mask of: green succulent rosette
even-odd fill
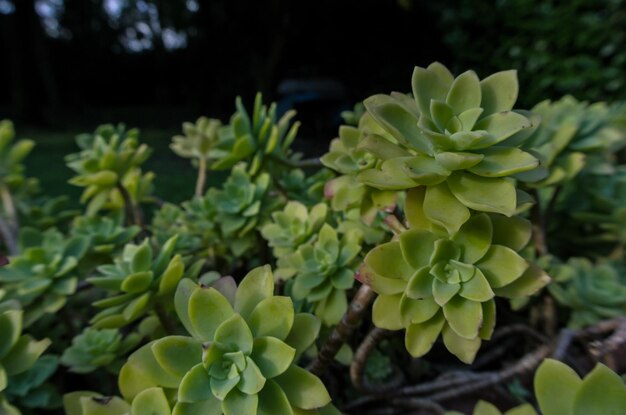
[[[58,357],[53,355],[44,355],[39,357],[33,365],[27,370],[16,375],[11,376],[10,381],[7,387],[3,392],[8,401],[13,403],[17,407],[25,409],[31,414],[36,410],[51,410],[56,409],[62,406],[61,396],[56,385],[49,379],[56,373],[58,366]],[[2,398],[0,395],[0,413],[7,415],[15,414],[2,406]],[[6,412],[1,412],[4,408]]]
[[[29,227],[44,230],[48,229],[52,227],[63,228],[77,216],[81,213],[78,209],[68,209],[69,199],[67,196],[52,197],[20,198],[17,201],[17,207],[19,211],[20,221],[20,225],[24,227]]]
[[[515,70],[495,73],[481,81],[472,70],[455,77],[442,65],[434,62],[427,68],[415,67],[412,82],[414,99],[402,94],[375,95],[364,101],[369,114],[393,139],[375,134],[367,135],[357,147],[372,154],[379,160],[374,167],[360,172],[357,176],[360,182],[377,189],[400,190],[427,185],[426,199],[444,202],[459,211],[473,210],[511,215],[516,211],[517,195],[512,176],[535,169],[540,161],[533,155],[518,148],[535,125],[527,112],[512,110],[518,94],[518,83]],[[450,223],[447,227],[454,231],[458,230],[458,224]]]
[[[154,408],[152,414],[223,414],[227,415],[256,414],[307,414],[328,406],[331,399],[321,381],[314,375],[295,365],[295,358],[313,343],[320,327],[319,320],[308,314],[295,314],[290,297],[273,296],[274,280],[269,265],[252,270],[237,287],[233,284],[223,284],[219,289],[197,285],[189,280],[183,280],[177,290],[175,300],[178,316],[191,336],[169,336],[148,344],[132,354],[121,371],[119,383],[122,394],[131,405],[131,414],[143,414],[146,407]]]
[[[299,246],[309,242],[315,237],[322,226],[325,222],[328,214],[328,206],[323,203],[317,204],[309,209],[302,203],[295,201],[289,201],[283,209],[284,210],[272,213],[272,222],[264,225],[261,229],[262,236],[267,240],[269,245],[273,250],[274,256],[278,258],[289,255],[296,251]]]
[[[6,292],[6,299],[16,299],[25,307],[24,316],[24,325],[29,326],[45,314],[55,313],[65,305],[68,297],[76,291],[79,279],[78,266],[89,246],[89,238],[82,236],[76,236],[66,237],[54,228],[42,232],[29,228],[25,228],[21,230],[20,241],[20,255],[11,258],[10,264],[0,269],[0,283]]]
[[[201,117],[194,123],[187,122],[183,123],[183,128],[184,136],[178,135],[173,137],[170,148],[179,156],[205,162],[217,159],[225,155],[224,152],[218,149],[220,142],[219,132],[223,127],[221,121],[205,117]]]
[[[334,325],[340,321],[347,308],[346,291],[353,287],[358,255],[361,251],[361,234],[357,232],[350,232],[340,237],[336,230],[328,224],[323,224],[315,241],[300,246],[295,253],[286,257],[278,263],[283,267],[280,274],[280,278],[293,278],[293,282],[290,288],[290,295],[297,300],[304,300],[311,305],[314,312],[322,321],[326,325]]]
[[[122,337],[121,333],[115,329],[103,329],[87,328],[72,340],[72,345],[65,350],[62,355],[60,361],[63,365],[69,367],[71,372],[83,374],[92,372],[102,366],[112,373],[117,373],[122,365],[121,358],[135,348],[141,340],[141,336],[135,333]]]
[[[139,168],[147,159],[152,151],[144,144],[139,144],[138,137],[139,131],[135,129],[125,131],[125,125],[121,124],[116,127],[112,125],[103,125],[97,128],[94,134],[84,134],[76,137],[76,141],[81,150],[79,153],[71,154],[66,157],[66,164],[78,174],[70,180],[71,184],[85,188],[81,197],[81,202],[88,203],[87,213],[90,217],[108,204],[118,208],[123,206],[123,198],[118,189],[119,185],[124,185],[135,203],[139,201],[151,187],[152,173],[143,176]]]
[[[109,256],[129,242],[140,232],[140,228],[137,226],[124,227],[122,224],[123,220],[121,215],[116,215],[112,217],[103,216],[89,217],[83,216],[76,218],[73,224],[71,234],[84,237],[90,239],[90,245],[88,250],[88,254],[101,255]]]
[[[274,102],[268,107],[262,103],[262,96],[259,92],[256,96],[252,114],[247,112],[239,96],[236,100],[236,111],[231,118],[228,126],[220,131],[220,148],[226,152],[219,160],[211,164],[211,169],[218,170],[228,169],[242,161],[247,162],[249,174],[255,175],[264,168],[266,160],[270,156],[280,159],[287,159],[291,157],[290,147],[296,136],[300,123],[295,121],[292,125],[291,121],[295,115],[295,111],[289,111],[279,118],[277,114],[277,107]]]
[[[92,327],[100,329],[112,329],[124,327],[159,307],[169,307],[177,285],[184,275],[185,265],[180,255],[173,255],[177,239],[173,237],[162,246],[157,256],[147,238],[141,245],[127,244],[124,248],[121,256],[116,259],[114,264],[108,264],[97,267],[100,276],[88,278],[88,282],[114,295],[94,302],[94,306],[101,309],[91,320]]]
[[[541,180],[529,183],[528,186],[539,188],[560,185],[573,179],[581,171],[586,168],[595,171],[612,170],[608,156],[626,145],[626,133],[618,118],[623,114],[623,107],[611,106],[601,102],[592,104],[578,101],[573,96],[566,96],[555,102],[547,100],[536,105],[532,110],[533,114],[541,119],[541,124],[523,144],[523,148],[533,152],[541,159],[542,166],[548,169],[549,174]]]
[[[7,301],[0,304],[0,410],[4,413],[12,415],[21,413],[8,403],[3,395],[3,391],[11,384],[11,378],[25,372],[33,366],[41,355],[48,347],[52,342],[48,339],[38,341],[34,340],[30,335],[22,334],[23,322],[23,312],[16,301]]]
[[[605,319],[615,318],[626,314],[626,276],[621,266],[608,263],[594,264],[586,258],[571,258],[564,264],[555,265],[550,272],[556,282],[548,286],[548,290],[560,305],[569,309],[571,314],[567,325],[572,328],[581,328]]]
[[[413,357],[424,356],[431,348],[441,333],[446,348],[464,362],[472,362],[483,340],[489,340],[495,326],[496,310],[494,299],[496,295],[507,298],[525,297],[537,291],[549,281],[549,277],[538,267],[528,262],[517,253],[528,243],[531,232],[531,223],[518,217],[508,218],[502,215],[481,213],[473,216],[450,238],[446,232],[420,227],[418,214],[410,217],[412,228],[400,234],[395,240],[378,246],[368,253],[359,278],[379,294],[373,306],[373,322],[378,327],[391,330],[406,329],[405,346]]]
[[[256,234],[253,232],[262,222],[280,199],[271,200],[269,193],[271,178],[268,173],[261,173],[255,178],[251,177],[246,171],[245,165],[241,164],[234,168],[222,189],[210,188],[206,196],[216,209],[215,221],[219,228],[222,240],[227,242],[236,257],[241,256],[258,242]]]
[[[277,177],[278,186],[285,194],[289,200],[298,201],[307,205],[312,205],[320,201],[324,196],[324,186],[327,181],[335,176],[329,169],[321,169],[312,175],[308,175],[301,169],[282,170]]]

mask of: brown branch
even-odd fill
[[[116,186],[122,197],[124,201],[125,211],[126,224],[130,225],[134,224],[144,229],[142,214],[139,207],[134,204],[130,195],[128,191],[122,183],[118,183]]]
[[[445,410],[442,406],[437,403],[433,401],[428,399],[414,398],[399,398],[391,401],[391,405],[397,406],[408,409],[427,411],[435,415],[445,415]]]
[[[2,202],[3,207],[6,214],[9,228],[16,237],[19,233],[19,220],[17,210],[12,196],[10,191],[6,185],[2,184],[0,187],[0,195]]]
[[[308,366],[308,370],[319,376],[324,372],[329,364],[333,361],[335,356],[348,337],[360,323],[362,315],[376,295],[372,289],[367,285],[363,284],[356,293],[342,319],[333,331],[322,347],[318,355],[312,363]]]
[[[395,373],[392,379],[388,382],[384,384],[372,384],[365,379],[364,374],[366,364],[371,353],[375,350],[377,345],[383,340],[393,334],[391,331],[374,327],[367,335],[356,350],[350,368],[350,374],[351,380],[354,386],[358,391],[370,394],[383,394],[400,386],[404,381],[404,376],[401,371],[395,369]]]

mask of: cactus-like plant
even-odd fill
[[[176,310],[181,321],[191,336],[169,336],[148,344],[132,354],[120,372],[120,389],[124,398],[130,403],[126,413],[136,415],[149,413],[163,415],[190,413],[241,415],[297,414],[324,408],[320,413],[329,414],[337,413],[331,405],[328,393],[320,380],[314,375],[295,365],[295,358],[312,344],[320,327],[319,321],[309,314],[295,314],[290,297],[273,296],[274,281],[270,268],[266,266],[252,270],[236,288],[233,280],[226,281],[217,288],[197,285],[190,280],[181,281],[175,296]],[[66,397],[66,408],[69,414],[92,414],[84,406],[91,404],[85,394]],[[125,413],[108,411],[103,408],[103,414]],[[82,410],[69,411],[71,405]]]
[[[89,247],[89,238],[82,236],[74,236],[67,238],[54,228],[42,232],[26,228],[22,230],[20,242],[21,254],[12,258],[9,265],[0,269],[0,282],[7,293],[7,299],[17,299],[25,307],[24,314],[24,323],[27,327],[45,314],[54,313],[64,306],[69,295],[73,294],[76,290],[79,278],[77,266]]]
[[[134,129],[126,131],[124,125],[102,125],[92,134],[84,134],[76,137],[76,142],[82,151],[67,156],[66,161],[68,166],[78,174],[70,180],[71,184],[85,188],[81,198],[82,203],[88,203],[87,213],[90,217],[100,209],[111,203],[113,198],[118,200],[116,207],[120,207],[119,200],[125,198],[120,194],[120,186],[127,188],[132,185],[137,189],[129,194],[135,197],[135,203],[138,195],[144,188],[149,187],[150,177],[143,178],[138,168],[146,161],[150,154],[150,150],[146,144],[139,144],[138,137],[138,130]]]
[[[547,287],[549,291],[559,304],[571,310],[568,326],[574,328],[579,328],[593,324],[601,320],[621,316],[626,313],[626,278],[622,269],[618,266],[608,263],[594,264],[586,258],[571,258],[564,264],[556,265],[550,270],[555,282]]]
[[[103,367],[112,373],[117,373],[121,367],[123,362],[121,360],[126,354],[135,348],[141,340],[141,336],[136,333],[131,333],[124,338],[117,329],[101,329],[87,328],[79,335],[72,340],[72,345],[65,350],[62,355],[60,360],[62,364],[69,367],[72,372],[84,374],[92,372],[98,368]]]
[[[378,246],[369,252],[364,261],[366,265],[360,272],[360,278],[379,294],[373,309],[373,321],[376,326],[391,330],[406,328],[405,345],[411,356],[422,356],[430,350],[441,333],[445,346],[461,360],[467,363],[472,362],[483,340],[489,339],[494,328],[496,313],[494,297],[498,295],[509,298],[528,296],[547,284],[549,277],[538,267],[529,263],[517,253],[529,242],[531,228],[530,223],[523,219],[494,214],[475,214],[450,238],[446,231],[432,227],[425,230],[422,212],[415,211],[424,195],[424,188],[410,191],[407,202],[412,229],[401,233],[396,240]]]
[[[89,278],[87,281],[116,295],[94,302],[94,306],[102,309],[91,321],[95,328],[119,328],[127,325],[159,307],[170,307],[174,292],[178,283],[184,275],[185,265],[180,255],[173,255],[176,243],[177,237],[173,237],[165,243],[156,256],[147,238],[141,245],[130,244],[126,245],[121,256],[116,259],[115,264],[109,264],[98,267],[101,276]]]

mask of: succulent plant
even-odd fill
[[[237,415],[244,414],[297,414],[327,407],[322,413],[337,413],[329,406],[330,398],[321,381],[314,375],[295,365],[295,358],[312,344],[320,327],[319,322],[310,314],[295,314],[289,297],[273,296],[274,280],[269,266],[253,269],[237,287],[232,279],[225,281],[217,288],[197,285],[189,280],[181,281],[175,296],[176,310],[181,321],[191,336],[169,336],[148,344],[131,355],[121,371],[119,385],[123,396],[131,405],[131,414],[143,414],[147,407],[159,415],[191,413]]]
[[[280,159],[285,159],[291,156],[289,148],[296,136],[300,123],[296,122],[291,125],[291,120],[295,115],[295,111],[288,111],[279,119],[277,115],[277,107],[275,103],[271,104],[269,108],[262,104],[262,96],[259,92],[256,96],[252,115],[247,112],[239,96],[236,100],[236,111],[231,118],[228,126],[221,131],[220,140],[220,147],[229,152],[212,164],[210,169],[219,170],[229,169],[239,162],[244,161],[248,164],[248,172],[254,176],[261,170],[268,156],[272,155]]]
[[[295,278],[291,287],[291,295],[297,300],[303,300],[312,305],[315,314],[327,325],[337,324],[347,309],[346,290],[352,288],[354,281],[354,276],[357,263],[356,259],[361,250],[361,235],[357,232],[351,232],[343,235],[340,240],[337,231],[327,224],[323,224],[315,241],[300,246],[295,253],[286,257],[280,264],[286,267],[281,269],[281,278]]]
[[[18,256],[11,258],[10,264],[0,269],[0,282],[7,293],[7,299],[17,299],[26,309],[24,313],[24,325],[28,326],[45,314],[54,313],[64,306],[68,296],[75,292],[78,282],[77,266],[89,247],[89,238],[82,236],[66,237],[54,228],[42,232],[29,228],[24,228],[21,233],[20,244],[21,252]]]
[[[261,228],[261,234],[267,240],[269,245],[273,250],[274,256],[278,258],[289,255],[296,251],[298,247],[312,240],[325,222],[328,212],[328,205],[321,203],[314,206],[309,210],[303,203],[292,201],[287,203],[283,210],[272,213],[272,222],[265,225]]]
[[[184,277],[185,265],[180,255],[173,255],[177,239],[176,235],[165,243],[156,257],[148,238],[140,245],[128,244],[124,247],[122,255],[115,260],[115,264],[109,264],[98,267],[101,276],[89,278],[87,281],[98,287],[116,294],[95,302],[94,306],[103,309],[91,321],[94,328],[118,328],[123,327],[144,316],[155,308],[166,307],[171,303],[177,284]]]
[[[532,187],[543,187],[559,185],[574,178],[586,165],[595,170],[607,168],[607,154],[617,151],[626,145],[626,133],[617,123],[617,119],[622,108],[615,106],[609,106],[604,103],[594,103],[580,102],[570,96],[566,96],[555,102],[547,100],[536,105],[532,110],[534,116],[541,118],[541,124],[531,136],[523,143],[523,148],[533,151],[541,160],[543,167],[548,169],[549,173],[543,180],[527,184]],[[597,159],[589,161],[589,157]]]
[[[72,345],[63,352],[60,360],[62,364],[69,367],[72,372],[84,374],[92,372],[98,368],[103,367],[112,372],[117,373],[123,363],[119,360],[136,347],[141,340],[141,336],[135,333],[131,333],[123,338],[120,332],[115,329],[103,329],[87,328],[79,335],[72,340]]]
[[[563,363],[552,359],[545,359],[536,371],[534,379],[534,388],[539,407],[543,415],[583,415],[596,414],[617,415],[626,412],[626,386],[618,374],[602,364],[598,363],[593,370],[581,379],[575,371]],[[501,415],[501,412],[493,405],[481,400],[474,409],[473,415]],[[507,411],[504,415],[536,415],[537,413],[530,404],[526,404]],[[461,415],[457,412],[447,412],[446,415]]]
[[[362,102],[357,102],[354,106],[352,110],[342,111],[340,115],[346,125],[351,126],[357,126],[362,116],[365,112],[365,107]]]
[[[72,235],[82,236],[90,239],[90,244],[88,253],[93,254],[110,255],[130,241],[140,232],[139,226],[122,227],[122,215],[115,215],[112,217],[103,216],[89,217],[83,216],[76,218],[73,224],[72,231]]]
[[[527,113],[512,110],[518,91],[518,83],[515,71],[498,72],[481,81],[472,70],[455,77],[441,64],[433,63],[427,69],[416,67],[412,79],[414,99],[402,94],[376,95],[364,100],[367,110],[374,120],[392,136],[393,140],[374,134],[369,135],[358,145],[381,160],[372,168],[360,172],[357,177],[362,183],[378,189],[399,190],[426,185],[426,201],[469,213],[468,209],[485,212],[499,213],[510,216],[515,212],[517,201],[516,189],[510,177],[536,168],[540,161],[533,155],[517,148],[534,126]],[[446,226],[457,231],[460,224],[444,221]]]
[[[18,201],[18,208],[20,212],[20,225],[43,230],[53,227],[61,227],[66,225],[81,212],[75,209],[68,209],[69,199],[66,195],[50,198],[46,197],[42,198],[33,198],[23,199]]]
[[[170,148],[179,156],[205,162],[213,159],[214,160],[226,155],[224,151],[220,152],[218,148],[219,142],[219,132],[222,127],[221,121],[205,117],[201,117],[194,123],[187,122],[183,123],[183,128],[184,136],[178,135],[173,137]]]
[[[593,324],[604,319],[617,317],[626,314],[626,276],[623,269],[610,263],[604,263],[594,264],[586,258],[570,258],[567,263],[554,266],[550,272],[556,282],[548,286],[549,291],[559,304],[571,310],[568,326],[574,328],[579,328]]]
[[[391,330],[406,328],[405,345],[411,355],[417,357],[427,354],[441,333],[446,347],[462,361],[468,363],[472,362],[482,341],[490,338],[495,325],[496,314],[494,297],[498,295],[509,298],[528,296],[546,284],[550,278],[538,267],[529,263],[517,253],[529,242],[531,229],[530,222],[517,217],[509,218],[502,215],[480,213],[470,217],[459,230],[450,237],[445,230],[424,227],[423,214],[418,208],[422,205],[414,199],[424,198],[424,188],[412,190],[407,199],[409,221],[412,228],[402,233],[395,240],[378,246],[367,254],[364,267],[360,270],[360,278],[379,294],[373,306],[373,321],[376,326]]]
[[[176,251],[183,253],[187,253],[197,251],[203,247],[203,235],[195,231],[199,227],[203,230],[206,226],[207,220],[199,221],[194,221],[192,227],[185,210],[178,205],[170,203],[165,203],[155,213],[153,217],[151,228],[154,238],[160,246],[173,236],[178,236],[176,247]],[[211,228],[214,226],[213,221],[209,220],[208,222]]]
[[[327,169],[321,169],[311,175],[306,175],[302,169],[282,170],[277,177],[278,182],[278,186],[286,195],[289,200],[298,201],[307,205],[312,205],[320,201],[324,196],[324,186],[327,181],[334,177],[333,173]]]
[[[9,384],[12,376],[18,375],[26,371],[32,367],[43,352],[47,349],[51,342],[47,339],[39,341],[35,341],[30,335],[22,334],[23,320],[23,312],[20,308],[18,303],[14,301],[7,301],[0,304],[0,410],[11,415],[20,413],[17,409],[8,404],[3,397],[3,392]]]
[[[70,180],[71,184],[85,188],[81,198],[82,203],[88,202],[87,214],[92,216],[114,198],[114,202],[118,207],[122,205],[119,187],[122,183],[125,187],[134,186],[136,191],[128,193],[135,197],[135,203],[139,195],[149,184],[151,177],[143,177],[138,167],[146,161],[150,154],[150,149],[144,144],[138,144],[138,130],[134,129],[126,132],[124,124],[120,124],[116,128],[112,125],[103,125],[97,128],[94,134],[84,134],[76,137],[76,141],[81,150],[79,153],[71,154],[66,157],[67,165],[78,174]]]
[[[223,241],[231,240],[229,244],[235,256],[241,256],[257,242],[256,237],[253,232],[261,223],[265,214],[269,213],[268,205],[274,205],[276,200],[271,201],[268,193],[272,178],[266,173],[262,173],[253,179],[246,171],[245,166],[240,164],[233,169],[222,189],[210,188],[207,194],[208,200],[214,205],[216,210],[215,221],[219,227]]]

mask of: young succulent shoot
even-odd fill
[[[220,141],[219,133],[223,126],[220,120],[201,117],[194,123],[187,122],[183,123],[183,128],[184,136],[177,135],[173,137],[170,147],[178,156],[192,159],[193,163],[197,165],[198,169],[198,178],[196,183],[195,196],[199,198],[203,194],[206,178],[206,171],[207,167],[211,162],[227,155],[225,151],[218,148]]]
[[[218,160],[211,164],[211,169],[218,170],[229,169],[238,163],[243,161],[247,163],[248,171],[253,177],[264,169],[268,157],[273,157],[283,161],[288,160],[292,156],[290,147],[296,136],[300,123],[295,121],[292,125],[291,121],[296,114],[293,110],[286,113],[278,119],[276,103],[272,103],[269,108],[262,103],[262,96],[259,92],[256,96],[252,114],[247,112],[239,96],[236,100],[236,111],[231,118],[228,126],[221,131],[220,145],[227,153]]]
[[[117,373],[122,365],[121,359],[138,345],[141,340],[141,336],[136,333],[131,333],[124,338],[117,329],[103,329],[87,328],[79,335],[72,340],[72,345],[65,350],[62,355],[60,360],[62,364],[68,367],[71,372],[82,374],[93,372],[101,366],[113,373]]]
[[[304,313],[295,314],[290,297],[273,296],[274,278],[268,265],[251,271],[237,287],[232,279],[222,279],[210,286],[198,285],[187,279],[181,281],[176,292],[175,301],[177,314],[190,336],[169,336],[145,345],[130,356],[120,373],[119,384],[122,395],[128,403],[124,413],[135,415],[206,414],[242,415],[304,414],[313,411],[323,414],[339,414],[330,403],[330,397],[321,381],[311,373],[295,365],[295,359],[314,342],[321,325],[314,316]],[[85,405],[94,405],[99,402],[89,402],[89,393],[66,396],[66,409],[69,415],[89,415]],[[102,406],[102,414],[116,414]]]
[[[90,320],[94,328],[103,329],[113,329],[123,327],[145,316],[152,311],[156,311],[164,327],[168,330],[175,330],[164,316],[171,307],[173,296],[179,281],[184,277],[185,265],[180,255],[173,255],[177,239],[175,235],[163,245],[157,256],[150,244],[149,239],[145,239],[141,245],[127,244],[123,250],[122,255],[115,260],[115,264],[108,264],[98,267],[101,276],[87,278],[88,282],[113,294],[94,303],[95,307],[103,309]]]
[[[66,157],[67,165],[78,174],[70,180],[71,184],[85,188],[81,197],[82,203],[88,203],[87,210],[87,216],[93,216],[102,208],[112,204],[120,204],[114,200],[121,200],[127,205],[132,202],[137,203],[137,194],[133,202],[127,188],[132,183],[139,191],[147,186],[146,180],[138,169],[148,158],[151,151],[146,144],[139,144],[138,137],[138,130],[134,129],[126,131],[125,126],[121,124],[116,127],[109,125],[103,125],[97,128],[94,134],[84,134],[76,137],[76,141],[81,150],[79,153],[71,154]]]
[[[378,246],[369,252],[364,261],[365,265],[360,271],[360,278],[379,294],[373,306],[373,322],[378,327],[390,330],[406,329],[405,346],[413,357],[424,356],[431,348],[441,333],[446,348],[466,364],[472,362],[483,340],[489,340],[495,326],[496,308],[494,297],[517,298],[531,295],[549,282],[549,277],[540,268],[524,259],[517,253],[529,242],[532,227],[527,220],[516,217],[510,218],[495,214],[476,213],[449,237],[446,231],[435,226],[425,228],[421,212],[412,210],[420,206],[418,199],[423,197],[424,188],[411,190],[407,198],[407,214],[412,227],[392,241]]]

